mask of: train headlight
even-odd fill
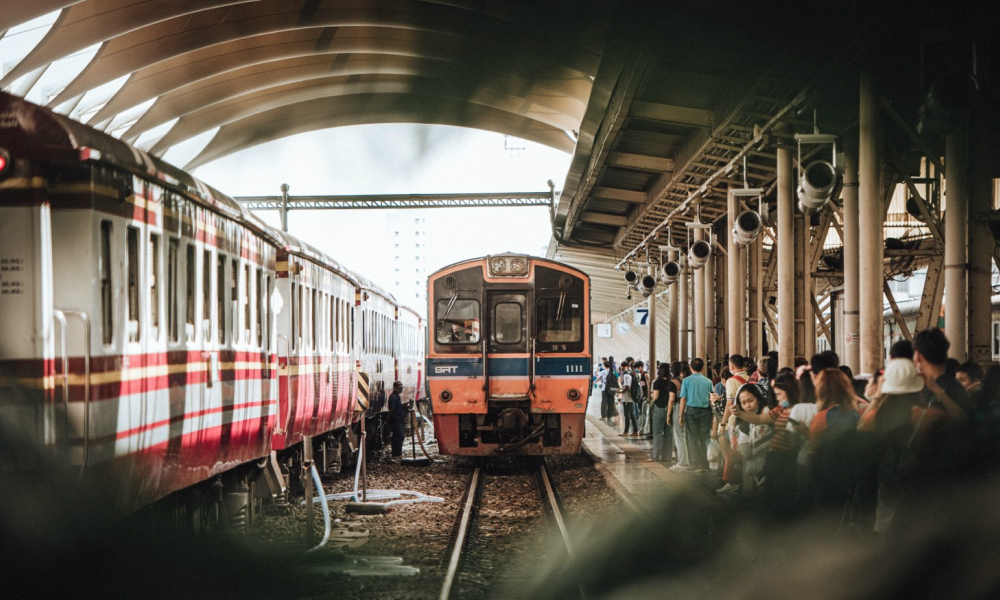
[[[11,162],[9,152],[5,149],[0,147],[0,179],[6,176],[10,166]]]
[[[447,402],[451,400],[452,398],[452,394],[451,392],[447,390],[443,390],[440,394],[440,398],[443,402]]]
[[[571,389],[567,392],[567,396],[570,400],[575,401],[579,399],[581,395],[579,391],[576,389]]]

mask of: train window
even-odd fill
[[[220,253],[217,259],[216,292],[218,343],[223,347],[226,342],[226,327],[225,304],[225,278],[226,258]]]
[[[262,307],[264,316],[262,319],[263,326],[265,332],[263,340],[263,349],[269,349],[270,347],[271,332],[270,329],[271,322],[270,317],[270,299],[271,291],[270,280],[268,276],[264,276]]]
[[[334,344],[334,347],[337,352],[341,351],[340,343],[341,339],[340,326],[340,299],[333,297],[331,304],[331,333]]]
[[[992,355],[995,361],[1000,355],[1000,322],[992,322]]]
[[[196,261],[195,248],[193,244],[188,244],[186,250],[186,322],[193,330],[195,322],[195,288],[197,283],[196,272]]]
[[[230,286],[231,325],[231,340],[234,346],[240,341],[239,330],[239,315],[238,306],[239,298],[239,288],[238,284],[239,272],[239,263],[238,259],[231,259],[230,274],[231,281]]]
[[[318,307],[318,290],[312,289],[311,315],[313,326],[311,329],[312,335],[312,347],[315,351],[319,346],[319,334],[320,330],[319,326],[320,322],[320,313],[317,309]]]
[[[478,301],[454,299],[455,300],[439,300],[436,305],[437,323],[437,342],[447,344],[461,344],[478,343],[480,334],[480,305]]]
[[[211,298],[212,288],[212,254],[211,250],[204,250],[202,265],[203,269],[202,276],[202,284],[203,288],[202,293],[203,310],[202,311],[203,327],[206,343],[210,342],[212,333],[211,326],[211,316],[212,302]]]
[[[293,282],[291,286],[291,304],[290,308],[291,318],[291,349],[294,350],[298,347],[296,334],[298,321],[297,306],[296,300],[298,291],[297,288],[298,286]]]
[[[493,337],[494,341],[501,344],[509,344],[520,343],[522,336],[522,310],[519,304],[511,302],[502,302],[495,305],[494,310],[492,327]]]
[[[178,295],[178,275],[179,241],[176,239],[170,239],[168,244],[167,283],[167,309],[168,327],[170,340],[175,342],[179,341]]]
[[[582,302],[577,299],[572,299],[562,296],[558,298],[544,298],[537,301],[537,333],[539,342],[553,343],[576,342],[581,340],[582,328]]]
[[[261,270],[254,268],[256,284],[255,298],[256,316],[256,338],[258,347],[263,347],[263,333],[264,319],[263,300],[265,293],[263,286],[263,282]]]
[[[111,252],[111,244],[112,226],[111,222],[106,220],[101,222],[99,269],[101,280],[103,344],[113,344],[113,310]]]
[[[250,333],[252,320],[251,305],[251,285],[250,268],[249,264],[244,264],[243,269],[243,289],[242,300],[244,311],[244,320],[243,322],[244,336],[243,343],[250,344]]]
[[[297,344],[300,349],[305,348],[306,342],[303,336],[303,322],[307,316],[304,313],[304,305],[303,296],[305,292],[303,286],[299,285],[298,290],[297,302],[298,320],[297,327],[294,332],[297,339]]]
[[[149,247],[150,277],[150,303],[151,323],[154,333],[153,338],[159,339],[160,314],[159,275],[159,260],[160,236],[156,234],[151,234]]]
[[[139,328],[140,315],[139,276],[140,269],[139,230],[134,227],[127,227],[127,250],[128,298],[127,307],[128,311],[126,320],[129,324],[129,341],[138,341],[140,333]],[[134,332],[130,331],[134,326]]]

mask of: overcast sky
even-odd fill
[[[291,195],[505,192],[546,190],[549,178],[561,189],[572,156],[531,142],[513,140],[523,150],[505,150],[505,135],[449,126],[392,124],[344,127],[298,135],[241,151],[195,170],[194,175],[232,196],[280,194],[280,184],[289,183]],[[550,236],[548,208],[537,207],[513,208],[410,209],[406,213],[436,221],[435,230],[453,231],[453,237],[429,242],[448,245],[448,251],[428,267],[432,270],[461,259],[506,251],[538,255],[547,246]],[[388,254],[384,211],[375,210],[290,211],[289,231],[387,289],[391,288],[387,261],[377,258]],[[276,226],[280,225],[277,211],[261,211],[262,218]],[[184,157],[167,153],[166,160],[183,165]]]

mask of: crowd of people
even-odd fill
[[[711,367],[701,358],[658,365],[652,371],[630,357],[617,364],[613,357],[602,358],[595,374],[595,387],[601,391],[601,418],[623,424],[622,436],[652,438],[652,459],[670,466],[673,471],[716,472],[719,481],[717,493],[739,497],[743,503],[780,516],[821,507],[840,509],[854,521],[881,533],[887,531],[901,502],[924,487],[941,484],[957,476],[986,472],[1000,455],[1000,366],[992,365],[986,371],[973,361],[963,364],[948,358],[949,341],[940,329],[928,329],[892,346],[886,367],[869,376],[856,377],[832,350],[794,359],[794,368],[778,368],[778,352],[773,352],[756,362],[736,353]]]

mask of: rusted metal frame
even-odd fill
[[[879,98],[879,102],[880,106],[883,110],[897,126],[925,156],[929,160],[936,166],[939,172],[944,172],[944,167],[939,158],[936,154],[893,108],[889,102],[883,98]]]
[[[775,322],[775,318],[772,313],[773,309],[768,303],[765,303],[763,312],[766,324],[770,333],[771,338],[776,344],[778,339],[778,335]]]
[[[811,304],[816,318],[821,328],[823,333],[827,338],[828,342],[832,346],[834,342],[831,331],[827,323],[822,314],[822,312],[815,297],[810,295]]]
[[[844,219],[840,209],[832,203],[828,203],[826,207],[831,217],[831,224],[838,233],[842,243],[844,240],[844,233],[841,222]]]
[[[595,137],[595,141],[587,167],[569,206],[563,228],[562,237],[568,240],[572,236],[573,228],[589,194],[589,190],[594,186],[612,151],[613,142],[628,116],[629,108],[634,100],[651,60],[651,53],[640,50],[627,71],[627,76],[623,82],[621,76],[625,74],[627,67],[620,74],[604,117]]]
[[[884,288],[884,293],[895,316],[898,325],[903,335],[906,340],[912,340],[912,336],[894,297],[887,280],[883,280]]]
[[[782,122],[782,117],[792,111],[807,99],[810,87],[805,87],[767,123],[763,126],[750,142],[743,147],[726,165],[722,166],[708,178],[707,184],[719,178],[728,171],[730,172],[737,166],[744,155],[753,149],[760,141],[764,134],[777,125]],[[667,220],[671,219],[693,202],[695,194],[689,194],[688,198],[683,202],[668,215]],[[655,232],[655,229],[648,235],[638,245],[646,244]],[[689,164],[697,156],[704,152],[707,143],[690,159]],[[637,249],[633,250],[626,254],[626,259],[630,259]],[[624,265],[625,259],[616,266]],[[657,194],[662,194],[665,189]],[[683,170],[687,168],[687,163]],[[624,236],[627,240],[628,235]]]
[[[832,219],[830,211],[825,211],[820,224],[817,230],[810,241],[811,247],[811,256],[809,268],[810,272],[815,270],[822,256],[824,248],[823,248],[825,239],[830,228],[830,224]]]
[[[938,256],[932,257],[927,267],[927,275],[921,297],[920,310],[915,323],[915,330],[920,331],[936,326],[940,311],[943,293],[944,256],[940,253]]]

